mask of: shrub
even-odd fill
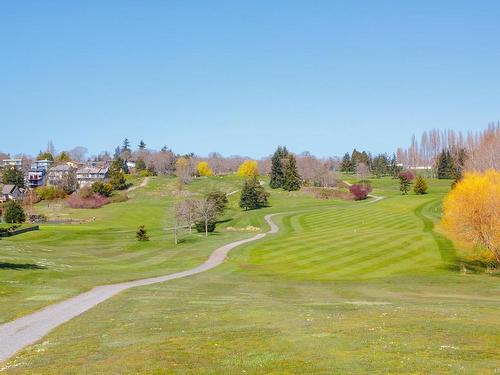
[[[195,223],[195,227],[197,231],[197,232],[204,233],[206,232],[205,229],[207,229],[207,232],[213,232],[215,232],[214,231],[216,227],[216,222],[214,221],[208,221],[207,224],[207,228],[205,228],[205,221],[198,221],[196,222]]]
[[[36,194],[40,200],[46,200],[48,201],[58,199],[64,199],[67,195],[67,194],[64,189],[58,187],[52,186],[43,186],[45,187],[40,187],[35,190]]]
[[[74,193],[70,195],[66,201],[68,205],[72,208],[87,209],[93,209],[98,208],[110,202],[109,198],[103,196],[99,194],[91,192],[89,195],[87,192],[87,190],[85,190],[83,195],[79,193]]]
[[[257,161],[251,160],[245,160],[239,167],[237,173],[238,176],[247,177],[257,176],[259,173],[257,163]]]
[[[112,195],[113,189],[112,185],[108,183],[106,183],[99,181],[97,181],[92,184],[91,188],[92,192],[99,194],[105,197],[109,197]]]
[[[414,177],[413,173],[409,171],[404,171],[406,172],[401,172],[399,175],[400,186],[400,190],[404,196],[405,195],[408,194],[409,189],[411,184],[411,182],[414,178]]]
[[[136,237],[138,240],[139,241],[149,241],[149,237],[147,234],[147,230],[146,230],[144,225],[141,225],[136,232]]]
[[[415,182],[414,191],[417,195],[422,195],[427,193],[428,186],[426,181],[422,176],[418,176]]]
[[[26,218],[26,216],[22,207],[17,201],[8,201],[6,205],[5,204],[4,217],[5,222],[10,223],[21,223],[25,222]]]
[[[199,176],[213,176],[213,171],[209,166],[209,164],[205,161],[201,161],[203,162],[199,162],[197,166],[197,171]]]
[[[361,182],[363,183],[354,184],[349,187],[349,190],[351,194],[353,194],[355,200],[362,200],[366,199],[368,195],[372,190],[372,188],[369,182]]]

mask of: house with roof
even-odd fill
[[[86,186],[91,184],[97,181],[104,181],[108,179],[109,175],[109,167],[93,167],[86,167],[76,170],[76,177],[80,188],[81,187]]]
[[[15,158],[17,159],[6,159],[2,160],[2,166],[5,168],[10,167],[14,167],[20,169],[22,168],[23,164],[23,160],[19,158]]]
[[[68,175],[75,173],[76,169],[68,163],[69,164],[63,164],[55,166],[50,169],[48,173],[48,184],[53,185],[58,185],[63,178]]]
[[[24,198],[24,189],[19,188],[15,185],[9,184],[5,184],[2,188],[0,196],[0,202],[6,202],[10,200],[19,200]]]

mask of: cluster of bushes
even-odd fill
[[[110,203],[110,199],[107,197],[95,192],[91,188],[85,187],[74,193],[69,196],[66,202],[72,208],[87,209],[91,209],[98,208],[109,203]]]

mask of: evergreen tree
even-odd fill
[[[37,160],[47,160],[54,161],[53,154],[47,151],[44,152],[40,151],[36,159]]]
[[[440,179],[449,179],[454,177],[454,172],[453,159],[449,150],[443,150],[439,155],[437,161],[437,177]]]
[[[140,150],[144,150],[146,147],[146,145],[143,140],[141,140],[138,147],[139,147]]]
[[[21,223],[25,222],[26,218],[24,211],[22,207],[17,201],[13,201],[11,200],[10,202],[9,200],[5,206],[4,219],[4,221],[8,223]]]
[[[285,166],[284,171],[283,189],[289,191],[295,191],[300,189],[301,185],[301,179],[298,173],[295,156],[291,154],[288,156],[288,160]]]
[[[279,146],[273,155],[271,161],[272,162],[270,180],[270,187],[274,189],[283,187],[284,178],[283,163],[283,159],[289,156],[288,150],[284,147]]]
[[[130,141],[126,137],[123,141],[123,145],[121,150],[122,152],[126,151],[130,151]]]
[[[246,210],[252,209],[256,209],[261,207],[267,205],[267,201],[269,194],[258,181],[256,177],[246,180],[243,186],[240,198],[239,206]]]
[[[25,183],[24,176],[22,171],[14,167],[11,167],[6,169],[3,173],[3,175],[2,180],[3,184],[9,184],[14,185],[20,188],[24,188],[25,187]]]
[[[110,180],[109,182],[113,188],[113,190],[125,190],[128,186],[125,177],[124,172],[125,168],[128,171],[126,164],[123,159],[119,158],[114,160],[109,168]]]
[[[116,159],[118,159],[119,158],[121,153],[121,149],[120,146],[117,146],[115,149],[113,158]]]
[[[354,169],[352,169],[352,164],[350,154],[346,152],[342,159],[341,166],[340,168],[342,172],[346,172],[344,173],[350,172]]]
[[[415,181],[414,190],[414,192],[418,195],[422,195],[427,193],[428,186],[426,181],[422,176],[418,176]]]

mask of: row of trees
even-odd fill
[[[485,171],[489,169],[500,169],[500,154],[498,151],[500,148],[500,123],[493,124],[488,125],[485,130],[477,132],[469,132],[465,135],[459,131],[450,130],[442,131],[435,129],[428,132],[423,132],[419,142],[414,134],[412,137],[411,144],[406,148],[398,148],[397,153],[397,161],[409,169],[415,169],[425,167],[434,169],[436,176],[439,169],[439,162],[443,155],[443,152],[448,154],[454,164],[461,167],[467,171]]]
[[[380,154],[373,156],[368,152],[364,151],[360,152],[354,149],[351,154],[345,152],[340,165],[340,170],[345,173],[356,173],[360,178],[368,177],[369,174],[373,174],[377,177],[381,177],[387,175],[396,177],[401,170],[401,168],[397,163],[396,157],[394,154],[390,157],[386,154]]]

